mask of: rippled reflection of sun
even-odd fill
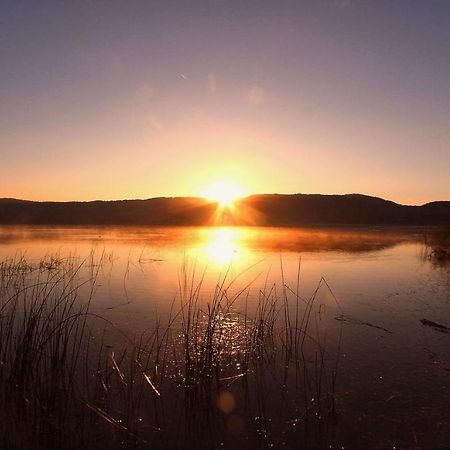
[[[239,198],[243,197],[245,194],[244,190],[236,183],[230,180],[223,180],[212,183],[204,192],[203,196],[209,200],[213,201],[218,203],[220,207],[231,207],[235,201]]]

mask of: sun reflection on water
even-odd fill
[[[220,267],[242,262],[248,254],[248,250],[244,242],[244,233],[242,229],[227,227],[213,228],[203,230],[200,243],[195,252],[196,257],[208,265],[212,264]]]

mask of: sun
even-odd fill
[[[227,207],[231,207],[236,200],[246,195],[245,191],[239,184],[232,180],[221,180],[213,183],[206,188],[203,193],[203,196],[209,200],[218,203],[221,208]]]

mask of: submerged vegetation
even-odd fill
[[[335,388],[338,381],[341,340],[327,341],[327,329],[335,327],[334,336],[341,336],[342,322],[329,319],[328,308],[340,311],[340,306],[323,277],[308,299],[299,295],[300,260],[296,287],[285,283],[282,266],[282,285],[266,283],[256,294],[257,302],[248,302],[253,283],[238,287],[237,279],[226,273],[218,281],[213,293],[205,293],[202,288],[203,274],[198,274],[195,266],[186,262],[179,275],[179,287],[168,314],[156,315],[146,331],[136,336],[129,336],[104,317],[92,312],[91,304],[98,286],[98,278],[103,266],[112,256],[91,254],[86,260],[50,256],[36,263],[21,256],[0,263],[0,384],[1,420],[0,441],[4,448],[74,449],[79,448],[294,448],[302,442],[309,448],[322,448],[334,444],[333,430],[337,417]],[[320,291],[325,291],[332,302],[331,306],[317,299]],[[91,275],[87,278],[82,274],[87,266]]]

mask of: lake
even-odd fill
[[[69,390],[83,398],[82,405],[66,407],[65,411],[83,411],[84,422],[95,421],[96,431],[77,432],[74,442],[87,447],[97,445],[166,448],[295,448],[301,443],[310,448],[450,448],[450,333],[450,267],[432,259],[424,240],[425,230],[418,228],[341,228],[337,229],[243,228],[11,227],[0,227],[0,259],[3,263],[2,305],[20,298],[23,304],[58,292],[58,299],[74,298],[70,308],[81,307],[89,301],[89,316],[76,339],[85,340],[94,350],[77,352],[75,368],[83,360],[83,375],[74,369]],[[23,323],[38,310],[18,306],[17,324]],[[17,361],[18,343],[3,350],[4,360]],[[48,432],[67,438],[59,425],[47,420]],[[59,303],[38,318],[41,322],[52,316]],[[47,446],[58,446],[56,438],[40,437]],[[64,308],[57,317],[65,323],[72,320]],[[136,386],[139,373],[139,393],[130,394],[130,386]],[[115,437],[102,437],[110,425]],[[55,336],[56,324],[45,343]],[[2,330],[8,329],[4,312]],[[34,286],[46,285],[44,293]],[[74,338],[66,337],[72,348]],[[27,420],[36,420],[31,411]],[[4,378],[3,389],[10,389]]]

